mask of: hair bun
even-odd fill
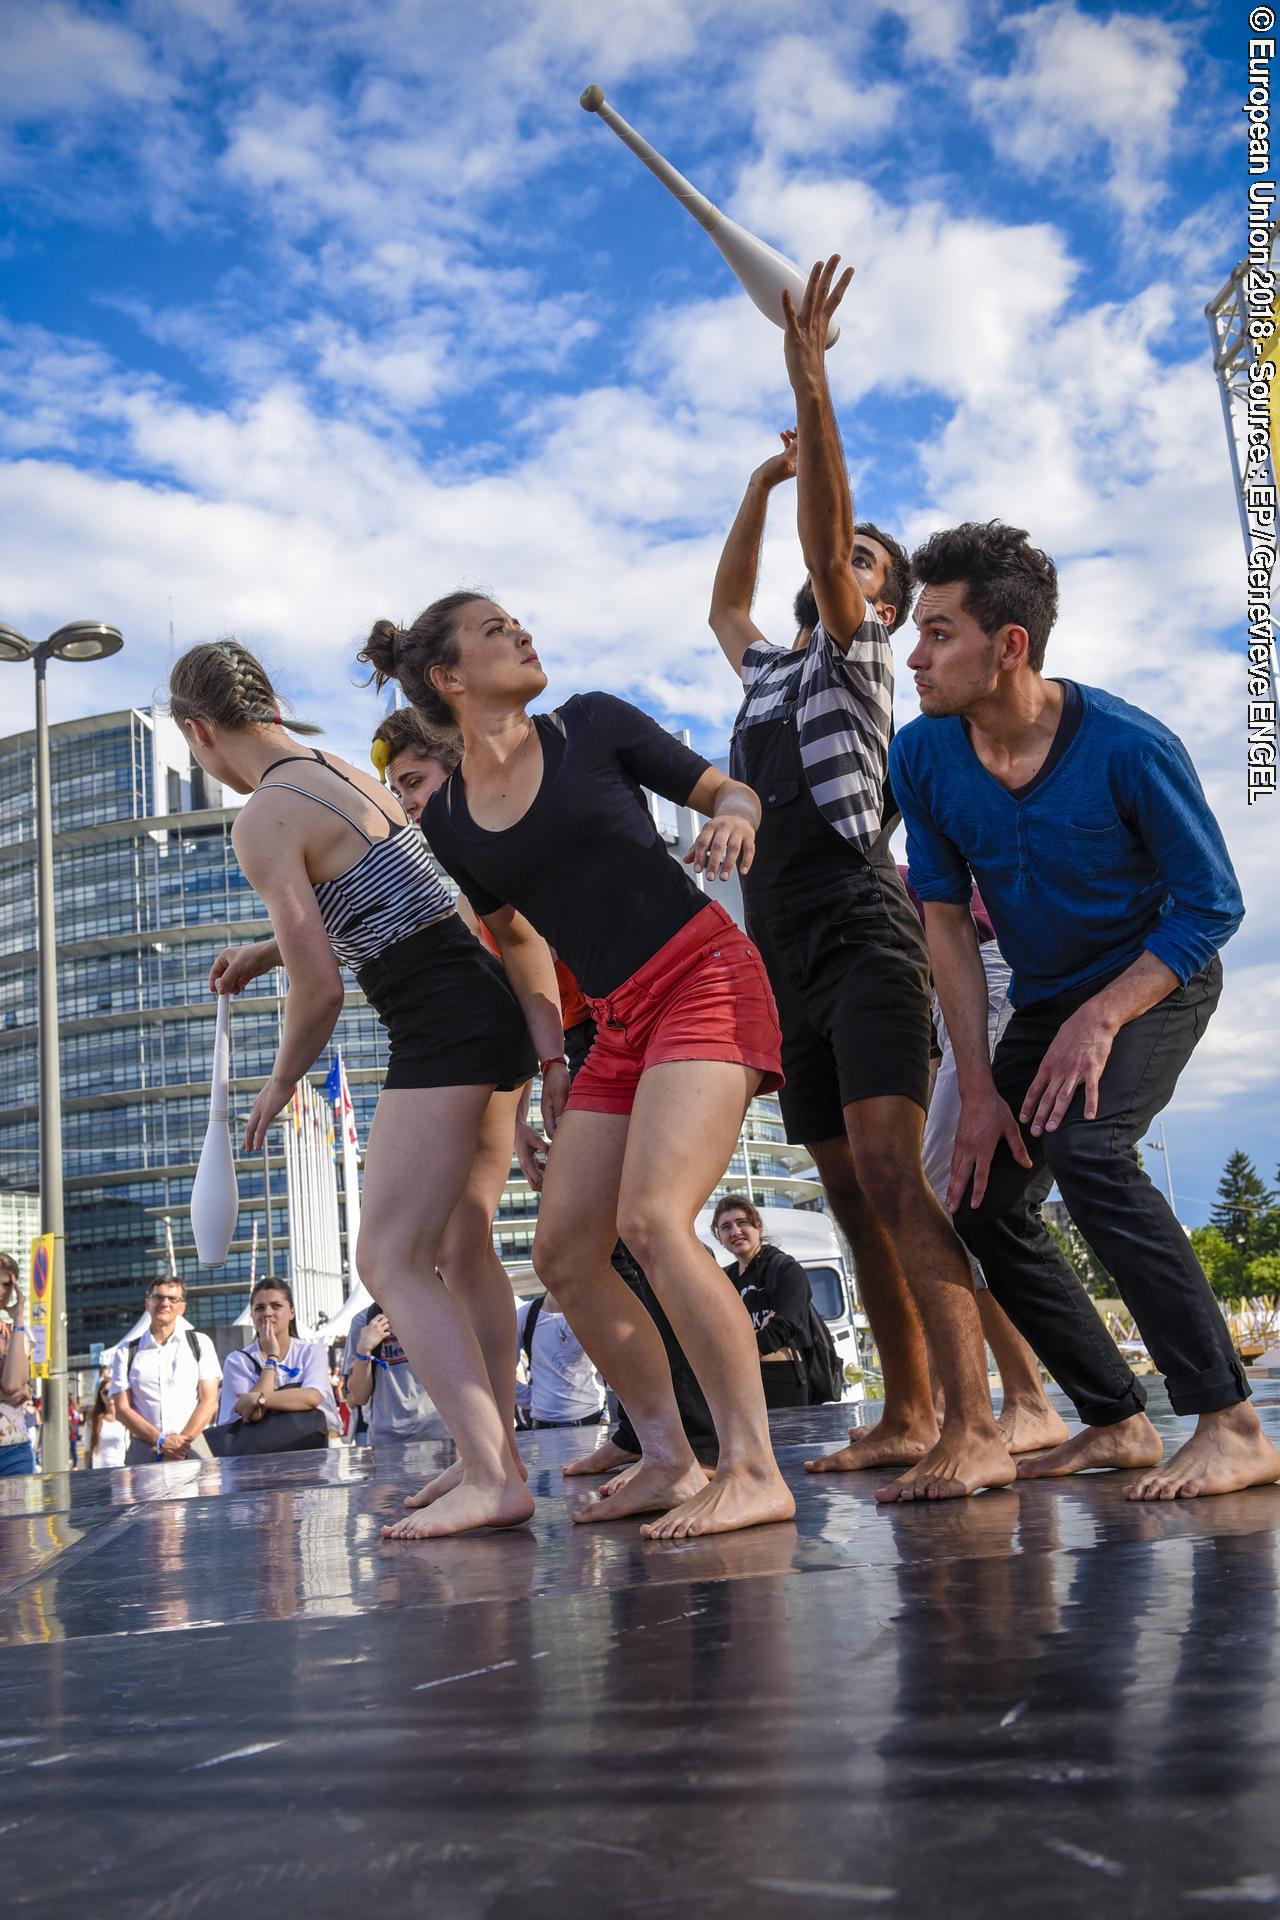
[[[379,691],[386,682],[397,678],[397,657],[399,646],[403,638],[403,630],[389,619],[381,619],[374,622],[367,639],[358,657],[372,667]]]

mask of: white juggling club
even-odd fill
[[[191,1226],[199,1260],[205,1267],[221,1267],[224,1263],[237,1226],[239,1199],[228,1121],[229,1023],[230,995],[218,995],[209,1120],[191,1195]]]
[[[629,147],[708,234],[757,308],[781,328],[784,322],[781,294],[788,288],[798,310],[806,291],[807,277],[794,262],[741,227],[706,198],[607,103],[602,89],[593,83],[579,97],[583,109],[597,114]],[[826,340],[829,349],[839,337],[839,328],[833,322]]]

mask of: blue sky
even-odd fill
[[[918,539],[939,523],[994,514],[1026,525],[1060,562],[1063,608],[1050,666],[1134,698],[1184,735],[1227,831],[1251,911],[1228,955],[1228,994],[1167,1121],[1184,1218],[1199,1220],[1226,1152],[1243,1144],[1270,1173],[1278,1160],[1275,810],[1243,807],[1241,550],[1202,308],[1244,249],[1240,91],[1245,12],[1215,6],[991,5],[979,0],[787,5],[775,0],[528,0],[528,4],[241,5],[231,0],[146,0],[115,6],[0,0],[8,72],[0,112],[0,536],[6,620],[33,634],[87,612],[121,624],[128,649],[102,668],[56,676],[54,715],[148,700],[166,676],[170,601],[178,646],[232,630],[260,651],[337,749],[359,754],[377,709],[352,680],[353,651],[375,616],[405,617],[457,583],[485,583],[532,624],[557,694],[594,684],[627,694],[722,751],[736,694],[704,623],[714,559],[746,476],[789,417],[778,333],[745,301],[707,240],[576,97],[591,80],[716,201],[794,258],[840,249],[859,269],[830,368],[861,512]],[[799,570],[791,502],[776,501],[757,613],[779,639]]]

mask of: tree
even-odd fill
[[[1256,1255],[1248,1262],[1245,1272],[1246,1289],[1250,1297],[1266,1299],[1273,1301],[1280,1297],[1280,1252],[1268,1252]]]
[[[1250,1158],[1242,1151],[1238,1150],[1229,1157],[1218,1184],[1216,1203],[1211,1211],[1211,1223],[1229,1243],[1237,1247],[1244,1256],[1261,1250],[1261,1242],[1265,1235],[1265,1217],[1275,1204],[1276,1194],[1266,1187]]]
[[[1246,1278],[1246,1261],[1242,1250],[1225,1237],[1218,1227],[1210,1225],[1193,1229],[1189,1237],[1193,1249],[1216,1297],[1225,1301],[1239,1299],[1250,1291]]]

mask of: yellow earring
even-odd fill
[[[380,737],[374,739],[370,751],[370,759],[378,775],[380,781],[384,786],[387,782],[387,769],[390,758],[388,743]]]

